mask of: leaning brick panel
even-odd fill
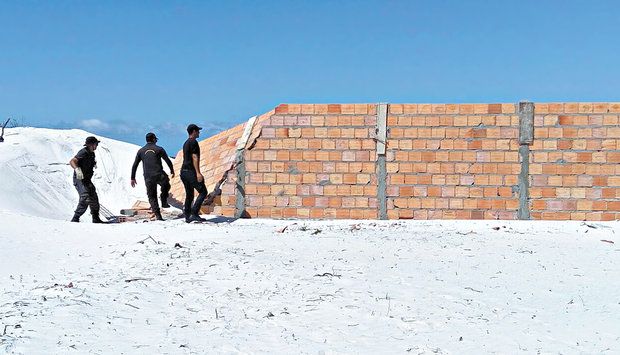
[[[212,191],[217,183],[225,172],[231,167],[235,160],[236,146],[237,141],[243,133],[244,123],[227,130],[219,133],[213,136],[199,142],[201,154],[200,166],[208,191]],[[234,207],[235,187],[236,176],[233,172],[229,173],[227,181],[222,187],[222,195],[217,197],[212,205],[208,206],[204,206],[201,210],[202,213],[213,213],[232,217],[234,214]],[[173,164],[177,175],[171,180],[171,198],[182,204],[185,198],[185,191],[182,183],[180,179],[180,172],[183,158],[182,149],[177,154]]]

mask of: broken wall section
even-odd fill
[[[273,115],[260,125],[262,132],[253,149],[246,151],[245,159],[247,176],[245,181],[246,211],[249,217],[294,218],[341,218],[374,219],[378,218],[375,128],[376,120],[375,104],[323,105],[284,105],[277,106]]]

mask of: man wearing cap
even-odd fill
[[[136,182],[135,177],[137,168],[140,162],[142,162],[146,189],[151,209],[157,220],[163,220],[157,198],[157,185],[161,185],[161,205],[163,208],[170,207],[167,201],[169,195],[170,183],[168,176],[163,169],[161,160],[163,159],[168,166],[172,177],[175,176],[173,165],[164,149],[156,144],[158,140],[154,133],[148,133],[146,136],[146,145],[141,148],[137,153],[131,172],[131,186],[135,188]]]
[[[98,146],[99,140],[92,136],[87,137],[83,148],[70,160],[70,165],[74,170],[73,179],[73,183],[79,195],[78,205],[75,211],[71,222],[79,222],[79,218],[83,215],[88,207],[90,208],[93,223],[105,223],[100,219],[99,214],[100,206],[96,189],[92,182],[93,170],[96,166],[95,151]]]
[[[180,177],[185,189],[184,215],[187,223],[195,221],[206,221],[199,216],[201,206],[207,194],[207,189],[204,182],[204,178],[200,171],[200,147],[196,140],[199,136],[201,128],[194,124],[190,124],[187,128],[189,137],[183,145],[183,160]],[[193,203],[194,195],[194,190],[199,191],[195,201]]]

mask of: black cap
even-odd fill
[[[100,142],[97,138],[93,136],[89,136],[88,138],[87,136],[84,146],[92,145]]]
[[[150,132],[146,134],[146,142],[155,142],[153,141],[157,140],[157,138],[155,134],[151,132]]]
[[[198,126],[194,124],[190,124],[189,126],[188,124],[187,130],[188,134],[191,134],[193,131],[202,130],[202,127],[198,127]]]

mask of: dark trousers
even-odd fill
[[[158,203],[157,194],[157,186],[160,185],[161,187],[161,197],[162,203],[167,201],[169,194],[170,188],[170,184],[168,176],[164,172],[163,174],[150,177],[145,177],[145,184],[150,205],[153,213],[157,213],[161,211]]]
[[[195,171],[182,169],[181,172],[180,177],[185,189],[185,194],[184,213],[187,218],[191,214],[198,215],[202,204],[207,194],[207,189],[203,181],[198,183],[197,177]],[[192,202],[194,197],[194,189],[199,193],[192,206]]]
[[[88,207],[90,207],[91,213],[94,216],[99,216],[99,212],[100,208],[98,197],[95,186],[93,185],[92,181],[88,180],[79,180],[74,177],[73,182],[76,189],[79,195],[79,200],[78,205],[75,211],[75,215],[79,217],[83,215]]]

